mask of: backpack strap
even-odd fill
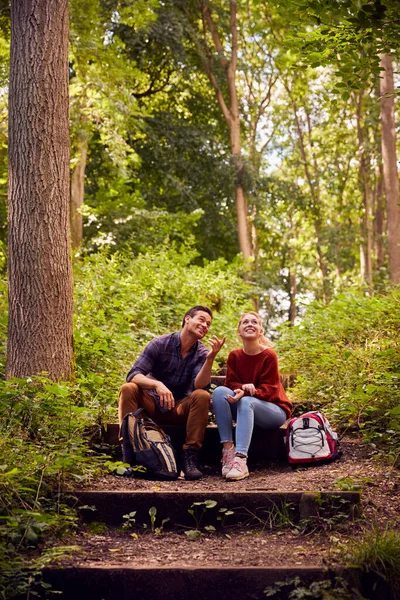
[[[135,412],[132,413],[135,418],[138,418],[142,413],[146,409],[142,408],[138,408]]]

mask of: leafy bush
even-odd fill
[[[316,304],[310,306],[303,321],[298,326],[284,329],[278,343],[281,372],[296,375],[296,380],[291,392],[295,402],[323,410],[343,430],[360,430],[367,439],[383,442],[391,447],[394,454],[398,453],[400,442],[400,344],[399,336],[400,291],[390,291],[385,295],[366,297],[356,293],[341,294],[327,306]]]

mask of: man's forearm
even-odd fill
[[[146,376],[142,374],[139,373],[135,375],[130,379],[130,382],[136,383],[139,387],[146,390],[147,389],[155,389],[157,384],[160,383],[159,381]]]
[[[197,375],[195,379],[194,384],[195,389],[201,389],[205,387],[210,383],[212,366],[215,357],[208,355],[205,362]]]

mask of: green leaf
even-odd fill
[[[202,533],[198,530],[190,530],[184,532],[187,537],[190,541],[194,541],[201,537],[202,535]]]

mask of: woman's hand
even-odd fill
[[[247,384],[243,384],[242,387],[243,392],[251,396],[254,396],[255,394],[255,386],[251,383]]]
[[[240,400],[244,395],[244,391],[241,389],[236,389],[234,390],[235,396],[228,395],[227,398],[228,402],[233,404],[234,403]]]

